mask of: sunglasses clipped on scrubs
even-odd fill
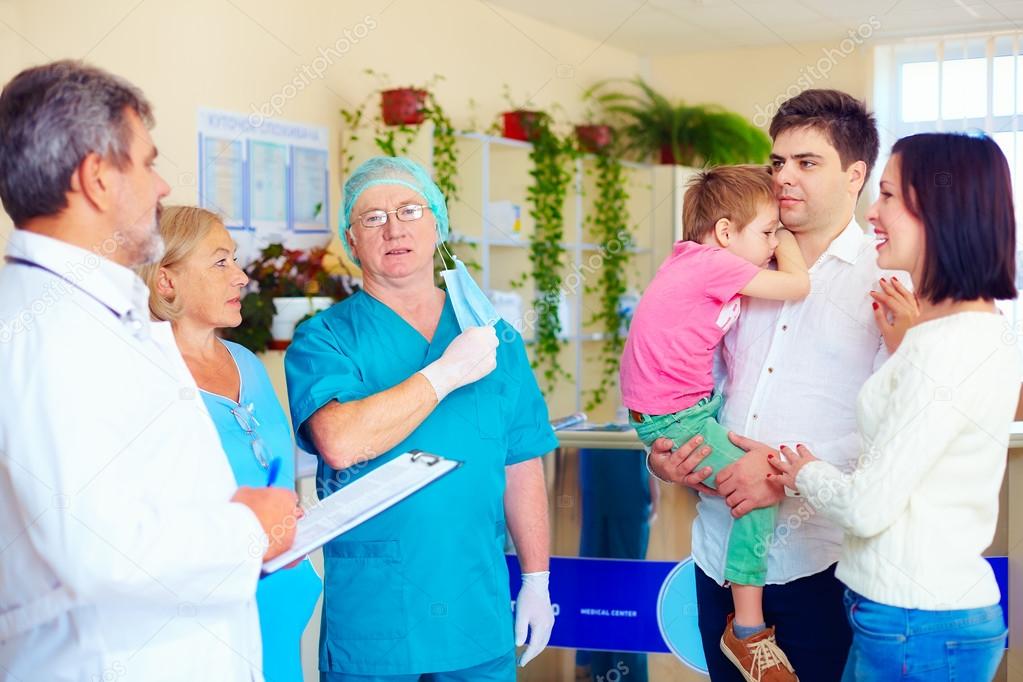
[[[239,425],[246,433],[249,437],[253,453],[258,462],[263,469],[268,469],[270,465],[264,442],[255,429],[260,425],[253,413],[255,407],[251,404],[244,407],[240,406],[231,408],[231,412]]]

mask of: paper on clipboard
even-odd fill
[[[294,544],[289,550],[263,564],[263,573],[271,573],[319,548],[339,535],[359,525],[460,466],[461,462],[418,450],[413,450],[402,454],[323,499],[313,508],[307,510],[304,517],[298,521]]]

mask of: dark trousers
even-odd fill
[[[764,612],[767,625],[775,627],[778,645],[788,657],[800,679],[810,682],[840,682],[851,643],[852,635],[845,615],[843,601],[844,585],[834,577],[834,565],[823,572],[782,585],[766,585],[764,592]],[[710,676],[713,682],[743,682],[742,676],[721,652],[719,642],[725,628],[727,616],[734,611],[730,588],[720,586],[697,567],[696,580],[699,625]]]

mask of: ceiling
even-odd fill
[[[859,0],[852,2],[835,0],[623,0],[491,0],[490,5],[514,11],[584,36],[642,55],[660,55],[720,49],[732,49],[842,40],[855,31],[865,38],[877,39],[994,30],[1023,30],[1023,0]]]

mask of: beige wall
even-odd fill
[[[50,0],[0,0],[0,82],[4,82],[24,67],[59,58],[78,56],[123,75],[142,87],[155,105],[158,123],[153,135],[161,150],[160,169],[173,188],[169,203],[196,201],[196,108],[205,106],[249,113],[263,108],[280,118],[328,126],[332,142],[332,168],[336,169],[340,127],[339,108],[360,103],[377,83],[364,69],[390,74],[394,85],[420,83],[439,73],[446,77],[434,89],[459,126],[485,129],[506,106],[500,90],[507,82],[517,105],[532,97],[538,107],[560,106],[566,121],[581,117],[580,92],[597,79],[642,73],[666,93],[695,103],[716,102],[765,126],[777,103],[804,87],[835,87],[869,100],[873,67],[870,19],[854,30],[855,40],[645,58],[473,0],[396,1],[380,5],[309,0],[297,3],[245,0],[211,3],[188,0],[172,3],[106,0],[84,3]],[[8,217],[0,212],[0,241],[11,228]],[[332,203],[336,206],[339,193],[335,176]]]
[[[260,0],[145,2],[134,0],[96,0],[85,4],[52,0],[0,0],[0,82],[5,82],[24,67],[60,58],[81,58],[125,76],[143,89],[156,107],[157,126],[153,134],[160,151],[159,169],[174,190],[167,202],[196,202],[197,139],[196,108],[209,107],[249,113],[264,106],[274,108],[278,118],[328,126],[332,142],[332,169],[336,169],[340,125],[339,108],[359,104],[377,82],[362,72],[367,68],[392,75],[394,85],[421,83],[440,73],[446,78],[434,90],[459,126],[471,124],[470,98],[477,100],[477,125],[485,129],[505,106],[500,87],[507,82],[517,105],[532,97],[540,108],[560,104],[569,120],[580,115],[579,93],[597,78],[633,75],[640,68],[638,56],[472,0],[445,0],[363,3],[311,0],[293,4]],[[0,217],[0,240],[12,227],[4,213]],[[339,193],[335,176],[332,203],[336,206]]]
[[[10,0],[0,0],[0,82],[6,82],[19,69],[26,64],[24,53],[28,48],[24,43],[14,32],[11,27],[22,24],[21,15],[21,3],[16,4]],[[6,212],[0,210],[0,250],[5,251],[6,238],[12,228],[12,224]],[[4,261],[0,261],[1,268]]]
[[[869,37],[874,29],[872,19],[853,29],[854,37],[828,43],[807,43],[741,50],[715,51],[651,58],[649,65],[649,76],[652,83],[668,95],[692,103],[717,103],[746,117],[766,131],[780,103],[808,88],[827,88],[843,90],[873,106],[874,44]],[[868,227],[864,215],[871,201],[879,170],[877,170],[859,199],[856,214],[861,226]]]
[[[870,101],[873,64],[871,41],[862,39],[858,45],[855,41],[785,45],[754,49],[707,52],[652,58],[650,62],[650,77],[652,82],[670,96],[682,98],[691,103],[717,103],[750,119],[766,130],[770,117],[777,110],[777,104],[807,88],[831,88],[843,90],[859,98]]]

